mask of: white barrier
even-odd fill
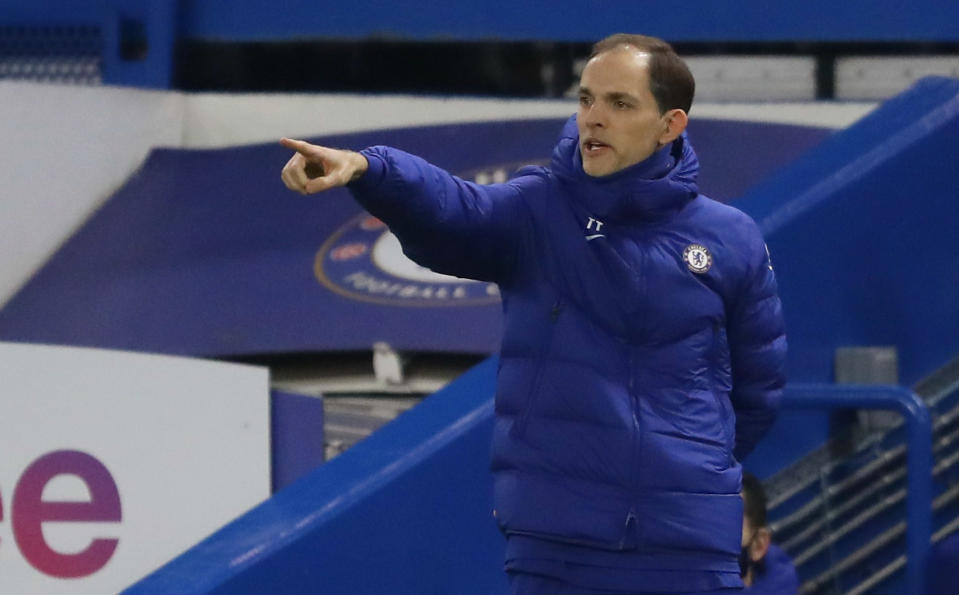
[[[269,496],[270,472],[268,371],[260,368],[191,359],[87,349],[0,343],[0,397],[4,406],[0,422],[0,590],[4,593],[106,593],[120,590]]]

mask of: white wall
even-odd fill
[[[0,140],[0,257],[0,304],[4,303],[29,276],[141,163],[151,146],[179,145],[182,137],[184,99],[181,95],[98,87],[65,86],[0,82]]]
[[[294,135],[313,136],[429,124],[569,116],[577,107],[574,100],[473,99],[393,95],[370,96],[342,94],[233,94],[190,94],[186,99],[183,147],[214,147],[276,141],[279,137]],[[715,103],[694,105],[692,117],[772,122],[836,128],[844,128],[875,107],[875,103],[782,102],[778,103]]]
[[[4,304],[43,262],[138,168],[152,147],[215,147],[276,141],[280,136],[312,136],[386,128],[456,122],[566,116],[576,107],[570,100],[524,100],[470,99],[392,95],[305,94],[190,94],[105,87],[89,87],[0,81],[0,138],[5,139],[0,150],[0,304]],[[779,122],[843,128],[874,108],[874,103],[812,103],[704,104],[694,106],[693,117]]]

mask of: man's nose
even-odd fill
[[[606,114],[604,109],[597,103],[594,103],[586,109],[585,115],[584,113],[585,124],[590,127],[605,127],[606,123]]]

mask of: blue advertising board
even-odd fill
[[[485,354],[498,349],[501,313],[496,285],[438,275],[407,260],[386,225],[363,212],[343,188],[309,198],[288,192],[278,176],[291,153],[277,144],[209,150],[154,149],[141,169],[98,211],[0,311],[0,340],[91,346],[182,355],[225,357],[331,351],[367,351],[380,340],[399,350]],[[483,182],[501,181],[523,164],[546,163],[563,122],[556,119],[461,124],[389,130],[313,139],[317,143],[357,149],[373,144],[388,144],[416,153],[460,176]],[[731,121],[696,120],[689,131],[703,164],[699,185],[712,197],[728,201],[831,133],[825,129]]]

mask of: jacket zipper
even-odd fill
[[[630,458],[629,475],[629,489],[634,495],[638,488],[638,479],[639,451],[642,442],[641,427],[639,419],[639,400],[636,394],[636,371],[635,358],[634,354],[630,353],[629,358],[629,376],[628,389],[631,407],[633,430]],[[631,503],[629,514],[627,518],[627,524],[630,518],[636,518],[635,503]]]
[[[724,398],[717,387],[718,383],[718,379],[713,377],[713,388],[712,392],[715,396],[722,420],[726,442],[728,463],[731,467],[737,463],[733,454],[735,440],[735,429],[729,430],[729,423],[734,416],[728,398]],[[722,339],[725,327],[716,320],[713,324],[713,342],[710,357],[713,370],[718,370],[720,362],[720,350],[722,346]]]
[[[623,529],[623,536],[621,548],[625,548],[627,544],[638,540],[637,527],[639,516],[636,510],[636,493],[639,488],[639,453],[642,443],[642,435],[639,422],[639,399],[636,395],[636,371],[635,356],[630,352],[629,357],[629,392],[630,412],[633,417],[633,434],[629,451],[629,475],[627,488],[631,497],[629,505],[629,511],[626,515],[626,523]]]

